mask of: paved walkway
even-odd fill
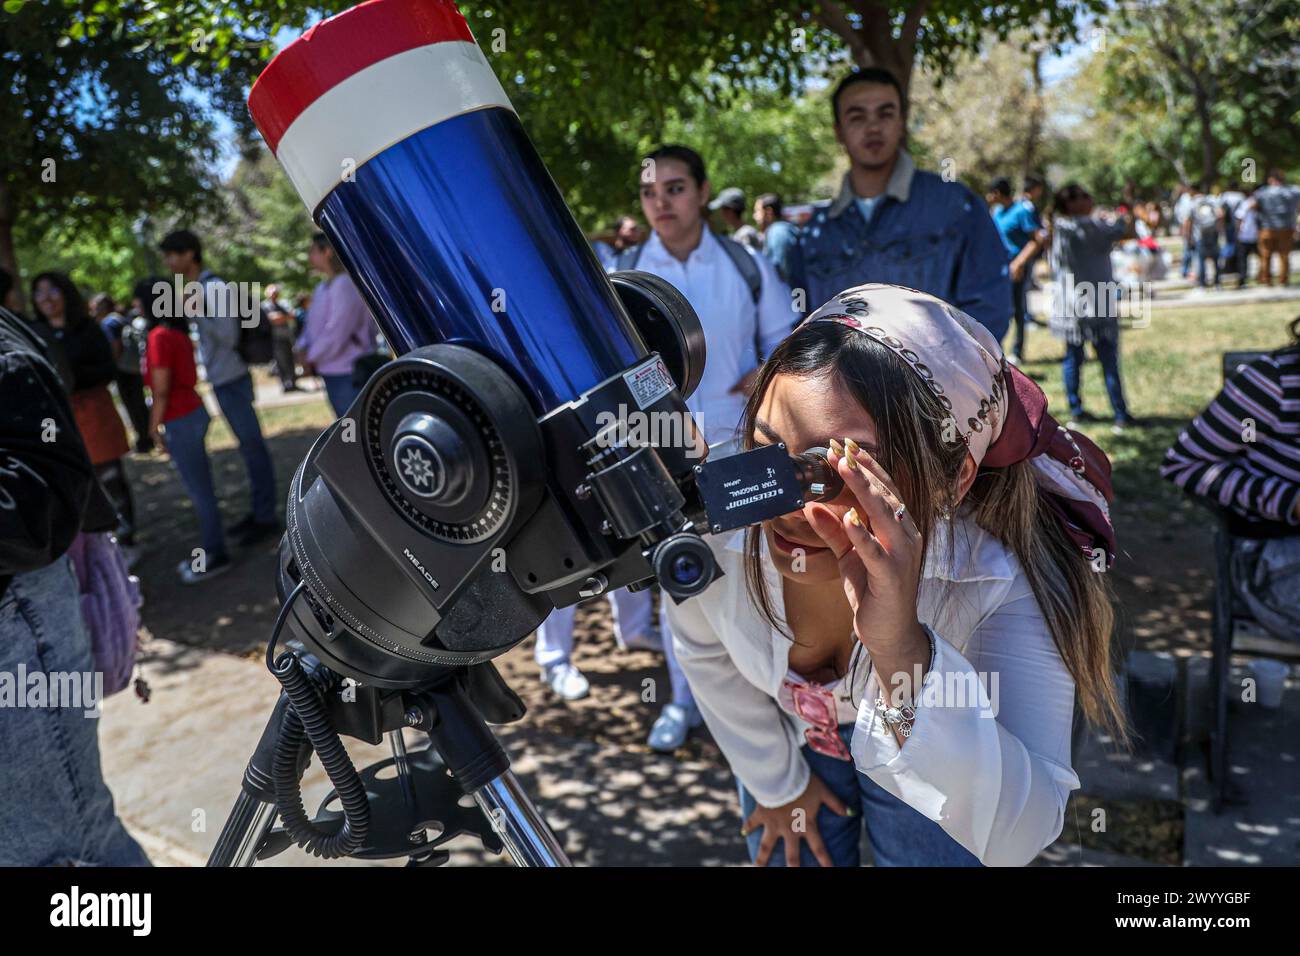
[[[198,649],[156,638],[150,641],[144,667],[153,692],[146,705],[127,692],[106,700],[99,730],[104,775],[114,793],[120,817],[160,865],[200,865],[210,852],[237,795],[243,769],[278,695],[278,686],[260,659]],[[640,744],[641,730],[629,742],[601,733],[594,741],[558,731],[570,713],[551,699],[520,723],[497,729],[521,780],[577,865],[734,865],[746,862],[733,780],[714,747],[695,741],[676,755],[656,755]],[[453,865],[506,865],[507,858],[489,854],[471,837],[449,842]],[[510,652],[516,660],[502,666],[519,692],[537,701],[537,682],[515,673],[517,664],[531,668],[531,641]],[[313,810],[331,787],[316,760],[304,780],[304,805]],[[358,769],[390,757],[389,750],[346,738],[346,746]],[[323,865],[295,848],[271,860],[269,865]],[[599,668],[586,665],[597,702],[608,688]],[[408,749],[423,748],[425,737],[407,731]],[[618,709],[605,707],[609,720],[627,719]],[[642,652],[621,666],[650,658]]]

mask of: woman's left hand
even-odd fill
[[[888,658],[903,657],[920,642],[928,643],[917,617],[917,596],[925,545],[916,524],[903,506],[902,497],[892,478],[870,455],[854,444],[847,444],[846,456],[837,458],[834,463],[857,504],[841,518],[825,504],[813,503],[804,508],[811,527],[837,555],[846,595],[854,612],[856,636],[874,657]]]

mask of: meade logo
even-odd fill
[[[135,936],[148,936],[151,930],[151,893],[89,893],[82,895],[75,884],[68,893],[59,893],[52,896],[50,922],[54,927],[131,927]]]
[[[404,548],[404,554],[412,564],[434,589],[439,589],[439,584],[434,578],[426,569],[415,555],[408,548]]]

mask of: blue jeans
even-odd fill
[[[1198,245],[1196,251],[1196,277],[1198,285],[1203,288],[1209,286],[1207,263],[1212,264],[1214,273],[1214,286],[1218,288],[1221,284],[1220,274],[1219,253],[1218,245]]]
[[[852,762],[821,755],[805,745],[802,750],[812,772],[848,807],[859,811],[856,817],[843,817],[823,806],[817,813],[817,828],[835,867],[855,867],[860,865],[860,838],[864,824],[877,866],[980,866],[978,858],[952,839],[942,828],[859,772]],[[747,820],[758,804],[741,783],[739,787],[743,821]],[[783,840],[778,840],[767,865],[782,867],[786,865]],[[746,837],[750,860],[756,860],[762,836],[760,829]],[[819,865],[805,841],[800,842],[800,865],[814,867]],[[849,747],[853,724],[842,724],[839,729],[841,737]]]
[[[340,374],[321,375],[330,404],[337,417],[342,417],[363,389],[354,385],[351,373]]]
[[[1097,357],[1102,367],[1105,385],[1116,420],[1125,418],[1129,415],[1123,394],[1119,366],[1118,339],[1111,341],[1097,340],[1093,344]],[[1083,343],[1076,345],[1067,343],[1065,356],[1062,364],[1063,378],[1071,415],[1078,417],[1084,410],[1079,392],[1082,367],[1086,360],[1085,347]]]
[[[202,546],[209,561],[227,556],[222,520],[214,487],[210,463],[205,446],[205,438],[210,422],[210,417],[205,407],[201,406],[188,414],[165,423],[165,437],[167,448],[183,485],[195,508],[200,527]]]
[[[97,742],[98,719],[85,716],[85,706],[27,706],[5,708],[0,728],[0,866],[102,865],[111,866],[148,866],[148,858],[116,816],[112,795],[102,777]],[[43,569],[14,577],[0,603],[0,670],[16,679],[21,664],[29,678],[36,673],[78,675],[95,670],[90,640],[82,622],[78,580],[66,555]]]
[[[1018,361],[1023,359],[1026,325],[1028,318],[1027,303],[1028,273],[1021,280],[1012,282],[1012,301],[1013,313],[1012,317],[1014,336],[1011,353]]]
[[[261,431],[254,407],[254,390],[251,376],[246,374],[236,380],[214,387],[214,393],[222,413],[239,443],[239,449],[249,476],[252,516],[260,523],[276,522],[276,494],[273,464]]]

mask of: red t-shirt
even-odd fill
[[[166,368],[172,371],[167,406],[163,416],[164,423],[187,415],[199,408],[202,402],[195,390],[197,375],[193,345],[188,335],[175,329],[160,325],[151,330],[147,337],[145,361],[146,384],[152,384],[152,370]]]

